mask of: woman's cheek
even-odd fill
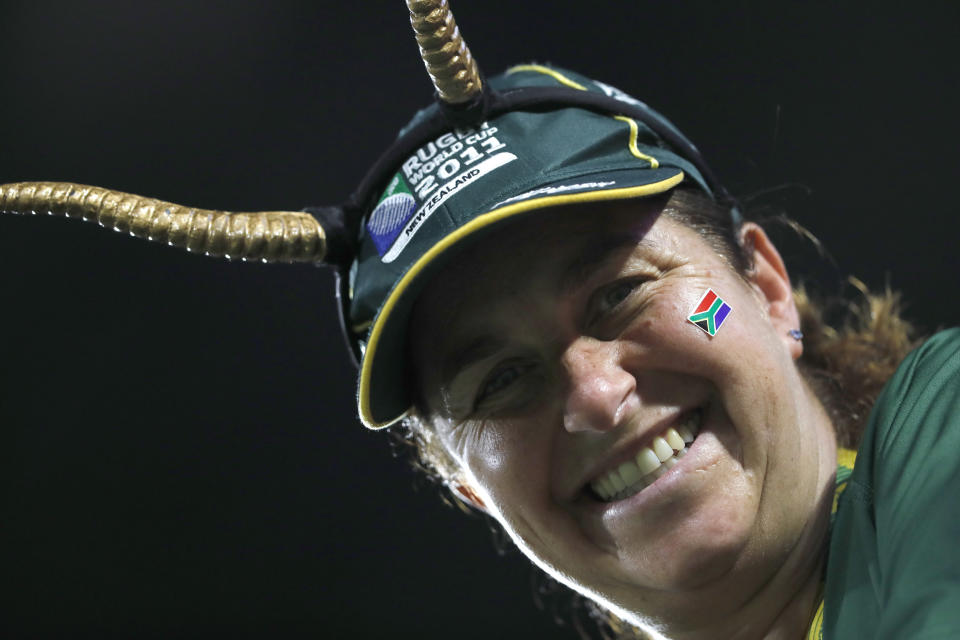
[[[518,469],[523,468],[524,462],[538,460],[541,455],[542,445],[537,445],[535,441],[538,436],[542,435],[537,423],[543,421],[530,418],[523,420],[486,420],[483,425],[479,426],[475,436],[467,442],[464,453],[465,462],[480,480],[488,482],[516,475]]]

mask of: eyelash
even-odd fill
[[[630,278],[621,280],[600,288],[592,297],[588,305],[588,319],[587,326],[591,326],[600,321],[608,314],[615,310],[635,292],[647,280],[643,279]],[[602,305],[609,302],[608,296],[612,293],[620,293],[624,294],[606,308],[602,308]]]
[[[598,322],[622,304],[644,283],[647,279],[631,278],[617,281],[601,288],[593,295],[588,305],[589,320],[588,326]],[[510,387],[533,367],[529,364],[511,362],[493,371],[482,383],[477,393],[474,403],[475,408],[489,398]],[[602,303],[610,302],[608,297],[612,293],[623,293],[622,297],[616,300],[605,309],[597,309]]]
[[[475,405],[478,405],[491,396],[510,386],[531,367],[520,363],[512,363],[507,366],[495,370],[482,384],[476,396]],[[508,374],[513,374],[513,376],[504,381]]]

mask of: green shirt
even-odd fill
[[[858,451],[856,465],[839,503],[831,537],[826,576],[823,633],[825,640],[921,640],[960,639],[960,407],[960,328],[938,333],[904,360],[877,400]]]

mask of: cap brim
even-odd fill
[[[502,221],[537,210],[562,205],[647,197],[663,193],[680,184],[684,178],[683,170],[670,167],[617,172],[616,186],[527,198],[501,206],[474,218],[439,241],[412,265],[389,293],[372,324],[361,365],[358,392],[359,417],[367,428],[380,429],[390,426],[404,417],[410,409],[409,382],[404,375],[405,345],[408,319],[417,297],[433,272],[469,238],[475,239],[481,231],[488,231]],[[548,186],[539,190],[550,192]]]

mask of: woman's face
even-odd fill
[[[786,333],[798,325],[789,282],[776,251],[756,226],[745,227],[754,249],[755,267],[745,280],[694,231],[659,213],[662,204],[635,202],[542,213],[483,240],[434,281],[420,299],[413,321],[412,347],[428,417],[474,493],[532,559],[559,579],[621,611],[642,612],[648,621],[681,633],[708,623],[767,586],[778,572],[797,570],[790,559],[800,547],[822,544],[823,531],[811,531],[814,511],[835,464],[818,439],[830,425],[793,365],[802,347]],[[713,337],[686,320],[708,288],[716,292],[733,310]],[[660,463],[664,450],[657,437],[676,444],[669,429],[697,436]],[[653,464],[648,448],[661,466],[643,475]]]

